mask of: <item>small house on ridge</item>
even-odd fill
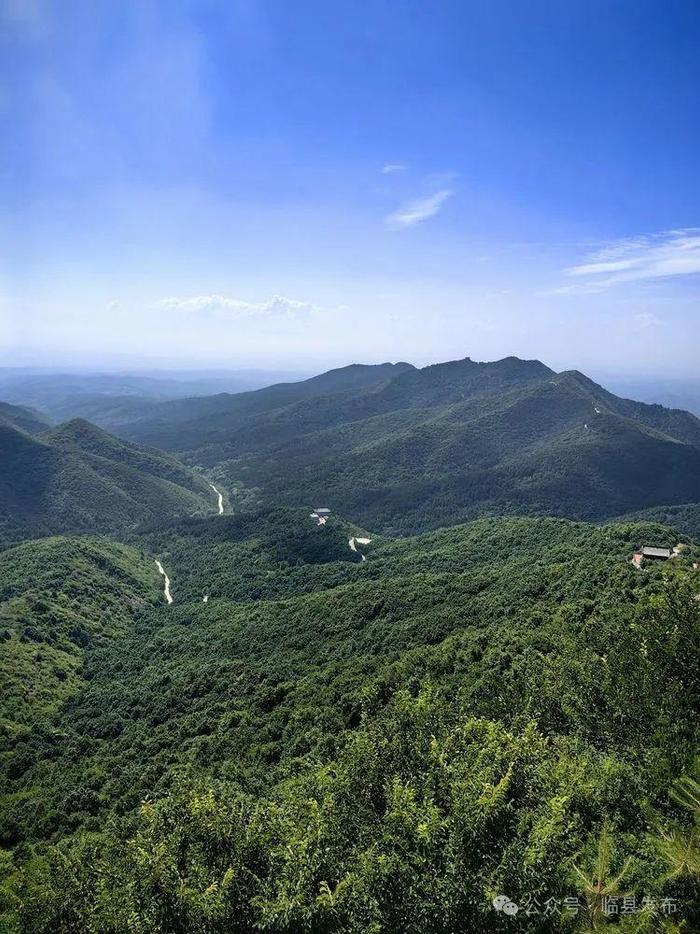
[[[675,553],[669,548],[653,546],[643,546],[640,551],[634,553],[632,557],[632,562],[635,566],[640,567],[644,561],[662,561],[669,560]]]

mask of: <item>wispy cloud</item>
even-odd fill
[[[401,173],[406,171],[408,167],[404,164],[394,163],[388,163],[383,166],[381,170],[382,174],[388,175],[393,174]]]
[[[583,262],[565,270],[566,275],[582,281],[554,290],[560,292],[601,291],[627,282],[696,275],[700,273],[700,228],[688,228],[663,232],[613,242],[589,257]]]
[[[156,302],[157,307],[171,312],[200,313],[212,313],[233,318],[291,318],[310,315],[320,310],[310,303],[275,295],[268,301],[257,303],[233,298],[218,294],[210,294],[188,297],[167,297]]]
[[[454,189],[443,189],[428,197],[407,202],[386,217],[384,222],[392,229],[403,229],[412,227],[436,215],[441,209],[444,204],[454,193]]]

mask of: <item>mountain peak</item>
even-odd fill
[[[524,360],[512,355],[501,360],[481,362],[474,361],[469,357],[427,366],[415,373],[419,379],[427,380],[437,385],[450,386],[462,393],[488,391],[519,383],[542,380],[554,375],[554,371],[538,360]]]
[[[110,434],[84,418],[78,417],[60,424],[47,433],[47,439],[54,443],[63,443],[67,442],[81,444],[97,442],[101,444],[116,441]]]

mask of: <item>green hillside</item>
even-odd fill
[[[176,584],[177,603],[202,599],[207,593],[212,601],[221,597],[237,601],[277,598],[330,586],[344,579],[352,567],[362,562],[362,554],[372,554],[379,542],[378,538],[339,517],[332,517],[321,527],[311,516],[311,508],[282,508],[275,510],[261,510],[234,515],[218,516],[214,519],[190,519],[176,522],[143,535],[141,540],[148,551],[161,556]],[[352,549],[349,543],[355,537],[372,539],[371,545],[361,544]]]
[[[155,563],[133,549],[103,540],[57,537],[28,542],[2,551],[0,558],[0,681],[4,685],[0,703],[0,758],[9,770],[17,769],[34,737],[35,728],[77,692],[82,683],[84,653],[124,635],[136,617],[151,603],[162,600]]]
[[[68,532],[124,532],[146,521],[214,511],[215,498],[208,484],[169,455],[118,440],[86,422],[76,420],[39,436],[33,436],[0,421],[0,542],[18,541],[25,538]]]
[[[47,430],[50,424],[48,418],[41,413],[34,409],[21,406],[12,405],[5,402],[0,402],[0,424],[17,428],[29,434],[39,434]]]
[[[700,503],[689,503],[676,506],[662,506],[632,513],[624,517],[624,521],[637,522],[656,522],[674,529],[678,538],[689,537],[700,541]]]
[[[5,775],[0,844],[11,852],[3,902],[12,924],[24,931],[241,931],[496,931],[491,899],[501,891],[518,900],[583,893],[570,866],[587,870],[604,835],[612,838],[614,866],[627,864],[624,885],[651,895],[684,898],[692,913],[692,883],[668,876],[663,850],[650,831],[684,819],[668,798],[671,785],[693,764],[700,712],[700,585],[691,550],[682,558],[638,572],[628,560],[639,543],[673,544],[674,532],[650,523],[594,527],[557,519],[488,519],[397,541],[377,539],[366,548],[366,562],[345,546],[354,527],[336,516],[320,527],[303,510],[280,510],[252,517],[189,520],[148,535],[147,551],[156,546],[171,577],[175,604],[140,610],[120,638],[85,647],[85,685],[57,710],[47,710],[42,728]],[[548,930],[566,929],[553,918]]]
[[[367,389],[381,387],[398,375],[415,370],[409,363],[370,365],[356,364],[318,375],[306,380],[290,383],[281,383],[254,391],[234,394],[222,393],[218,395],[171,401],[161,404],[156,411],[132,423],[118,425],[118,433],[122,436],[142,443],[153,444],[166,450],[179,451],[197,448],[227,435],[251,423],[255,424],[264,419],[266,413],[275,413],[280,409],[307,401],[345,393],[362,393]]]
[[[127,431],[176,453],[117,438],[81,418],[52,428],[28,411],[6,406],[0,419],[0,928],[12,934],[152,934],[436,932],[508,931],[690,931],[700,927],[699,787],[695,764],[700,743],[700,585],[697,505],[700,501],[700,421],[686,413],[619,399],[577,372],[556,374],[539,362],[508,358],[491,364],[457,361],[418,370],[408,365],[345,368],[310,380],[242,394],[157,403]],[[631,897],[653,904],[630,920],[602,913],[602,896]],[[641,545],[674,546],[688,544],[673,560],[634,567],[629,558]],[[532,928],[525,906],[554,899],[560,908]],[[494,911],[498,894],[523,908],[517,920]],[[226,514],[218,515],[215,494],[199,465],[226,491]],[[672,898],[683,924],[672,928],[659,906]],[[563,900],[574,897],[581,910],[566,914]],[[169,578],[168,604],[156,558]],[[314,511],[324,505],[333,511],[322,523]],[[97,531],[130,543],[87,537]]]
[[[597,521],[650,507],[700,501],[700,420],[686,412],[620,399],[576,371],[556,374],[539,362],[510,358],[486,364],[465,360],[402,372],[377,384],[290,400],[282,386],[229,399],[199,400],[200,414],[181,422],[188,406],[158,422],[142,421],[126,431],[182,453],[189,462],[216,468],[229,488],[248,491],[239,504],[325,502],[362,525],[391,534],[403,534],[452,524],[484,514],[549,514]],[[298,383],[294,392],[300,395],[306,383]]]

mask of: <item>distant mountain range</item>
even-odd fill
[[[615,393],[649,403],[658,403],[669,407],[685,409],[700,417],[700,378],[660,377],[635,378],[631,377],[610,376],[601,380]]]
[[[49,420],[42,412],[26,407],[13,405],[0,401],[0,426],[13,427],[31,434],[38,434],[47,430],[51,424]]]
[[[418,369],[406,363],[348,367],[255,391],[161,402],[140,398],[131,412],[107,394],[98,406],[125,440],[79,417],[53,427],[39,410],[8,403],[0,404],[0,685],[0,930],[14,932],[122,931],[143,917],[146,931],[353,930],[474,930],[494,930],[493,892],[530,893],[540,904],[572,896],[572,866],[611,850],[619,867],[624,856],[647,891],[682,902],[694,881],[675,875],[676,852],[685,865],[693,840],[680,835],[674,783],[686,780],[699,748],[700,576],[700,420],[687,412],[620,399],[578,372],[556,373],[542,363],[510,357],[490,364],[463,360]],[[636,567],[629,558],[644,543],[670,548],[684,542],[674,559]],[[669,838],[677,841],[669,860],[660,859]],[[332,511],[323,523],[311,514],[322,506]],[[223,515],[209,477],[225,498]]]
[[[418,369],[406,363],[345,367],[299,383],[275,385],[253,392],[161,403],[150,415],[115,429],[124,437],[175,452],[189,462],[217,468],[230,485],[253,489],[260,504],[327,504],[366,527],[390,533],[407,533],[450,524],[485,514],[546,514],[596,520],[661,505],[676,505],[700,501],[700,420],[690,413],[618,398],[575,370],[557,374],[542,363],[510,357],[488,364],[465,359]]]
[[[674,507],[681,526],[695,529],[695,513],[678,516],[677,507],[700,502],[700,419],[687,412],[616,397],[577,371],[556,373],[539,361],[511,358],[480,364],[468,358],[418,369],[408,363],[347,366],[303,381],[283,383],[248,392],[169,400],[131,399],[132,412],[108,395],[100,402],[101,419],[109,421],[110,405],[116,405],[112,430],[124,441],[80,418],[51,429],[45,415],[33,409],[5,403],[0,405],[3,458],[0,468],[0,527],[5,540],[71,531],[122,532],[130,527],[211,512],[213,491],[192,466],[214,471],[234,497],[236,511],[281,505],[310,507],[324,504],[375,533],[408,534],[493,514],[549,515],[597,521],[653,509]]]
[[[277,371],[243,370],[226,372],[208,371],[160,371],[132,373],[67,373],[17,368],[0,368],[0,399],[13,404],[34,407],[42,411],[55,423],[78,417],[87,418],[102,426],[136,418],[149,412],[152,406],[165,400],[208,395],[221,392],[236,393],[256,389],[284,379],[302,378],[303,375]]]
[[[214,511],[215,497],[207,482],[170,455],[122,441],[83,420],[74,420],[51,430],[24,410],[6,407],[0,417],[0,542],[65,532],[124,532],[146,521]]]

